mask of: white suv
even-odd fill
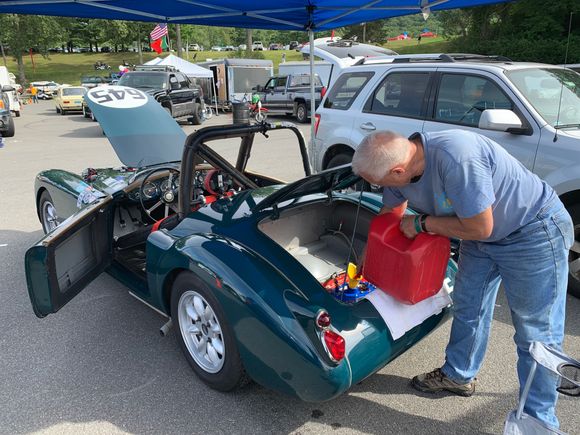
[[[342,71],[316,112],[316,133],[311,158],[316,171],[350,162],[355,149],[365,136],[375,130],[392,130],[405,135],[418,131],[437,131],[453,128],[459,128],[480,133],[498,142],[529,169],[548,182],[556,191],[566,206],[574,221],[576,241],[570,253],[570,291],[580,298],[580,74],[558,66],[531,63],[513,62],[506,58],[471,55],[413,55],[368,59]]]

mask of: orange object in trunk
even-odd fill
[[[419,233],[415,239],[408,239],[399,229],[401,218],[392,212],[374,217],[371,223],[368,237],[367,248],[363,272],[365,279],[403,303],[414,304],[438,293],[442,286],[450,254],[450,240],[442,236],[425,233]]]

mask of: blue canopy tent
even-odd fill
[[[314,40],[314,32],[336,28],[354,24],[410,14],[423,13],[425,17],[432,11],[476,6],[511,1],[513,0],[286,0],[269,4],[261,0],[245,0],[242,5],[239,0],[0,0],[0,14],[9,13],[94,18],[203,25],[263,29],[288,30],[303,30],[309,33],[310,52],[313,52]],[[313,56],[309,56],[311,76],[313,74]],[[311,97],[311,114],[315,111],[315,100]],[[310,137],[314,138],[314,122],[312,122]],[[314,81],[311,81],[311,92],[314,96]]]

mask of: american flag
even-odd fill
[[[167,24],[157,24],[156,26],[150,33],[151,40],[156,40],[168,34],[168,31]]]

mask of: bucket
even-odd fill
[[[393,213],[386,213],[375,217],[371,222],[368,239],[363,274],[366,280],[403,303],[414,304],[438,293],[443,284],[450,255],[450,240],[443,236],[424,233],[420,233],[413,239],[409,239],[401,232],[399,227],[401,218]]]
[[[247,102],[234,102],[232,104],[233,124],[250,124],[250,111],[249,106]]]

